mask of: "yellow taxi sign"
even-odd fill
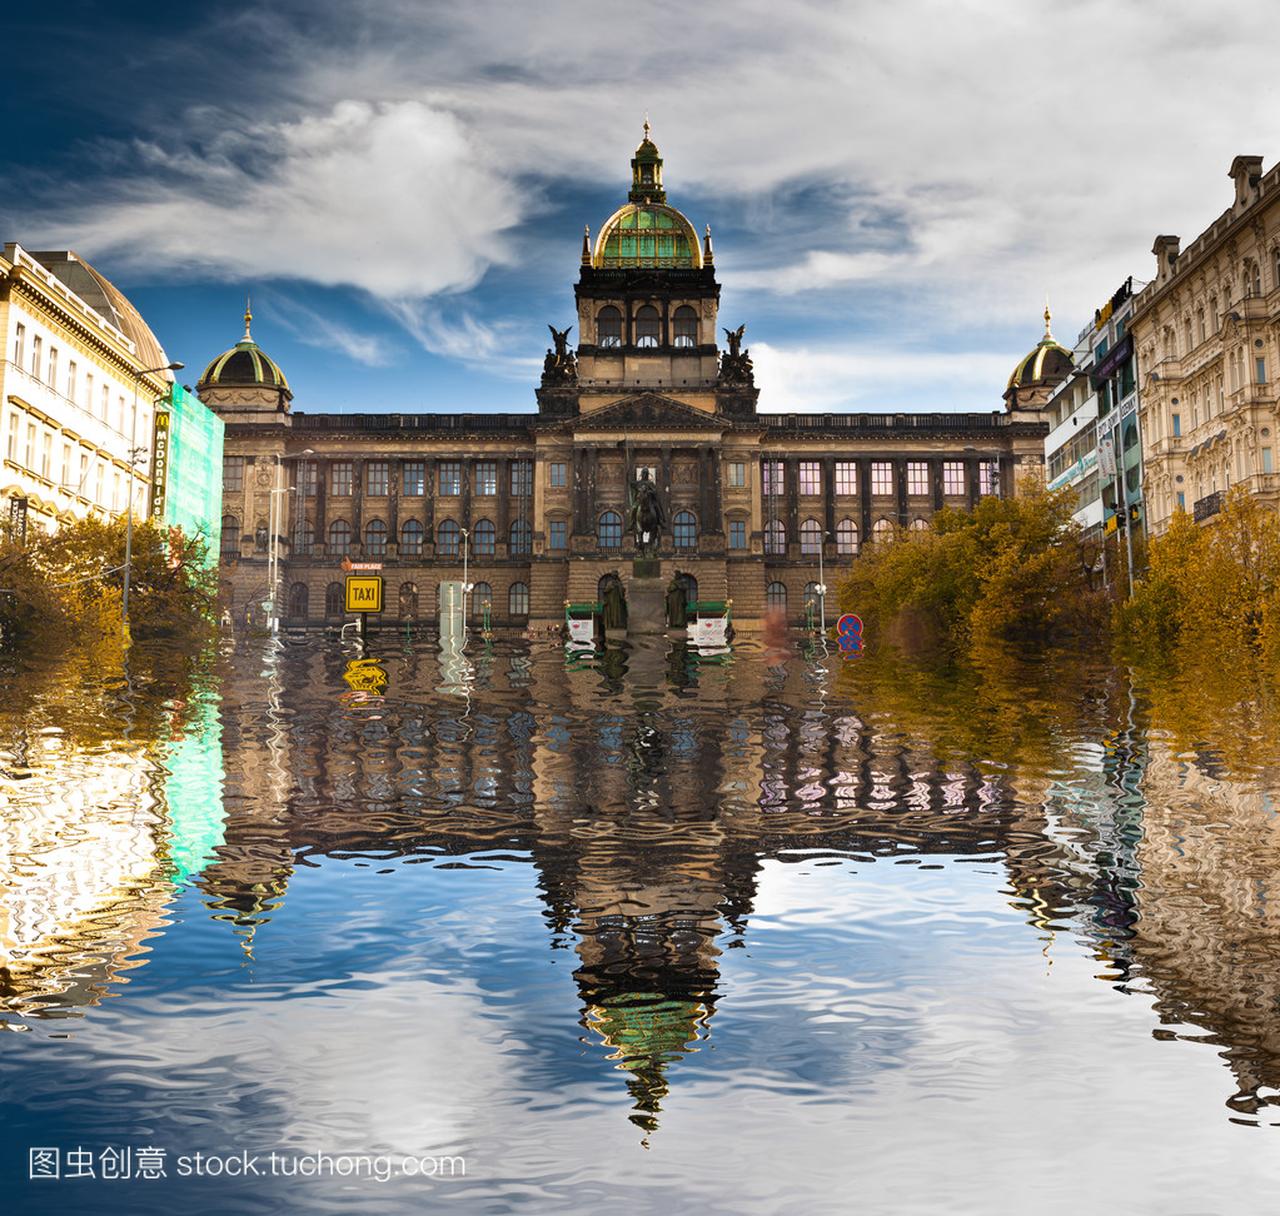
[[[348,576],[345,581],[345,611],[349,613],[381,613],[383,609],[383,578],[379,576]]]

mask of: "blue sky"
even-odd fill
[[[239,336],[245,292],[254,293],[255,335],[290,375],[297,409],[530,409],[549,323],[570,324],[583,223],[595,229],[626,194],[629,159],[647,113],[664,156],[670,200],[714,234],[725,324],[745,322],[766,409],[996,409],[1009,367],[1037,340],[1046,295],[1066,344],[1126,275],[1148,278],[1156,232],[1194,236],[1231,202],[1226,170],[1235,153],[1270,154],[1278,98],[1263,5],[1245,2],[1224,23],[1200,4],[1143,5],[1112,0],[837,3],[581,4],[356,0],[338,7],[301,0],[184,6],[69,2],[43,15],[6,17],[6,83],[0,101],[9,164],[0,184],[0,234],[30,247],[73,247],[127,290],[189,378]]]

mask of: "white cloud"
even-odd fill
[[[518,324],[513,322],[485,323],[461,306],[450,310],[436,302],[402,298],[386,301],[386,309],[415,339],[427,351],[502,375],[527,382],[540,365],[538,359],[519,355]]]
[[[153,270],[157,265],[218,274],[249,281],[279,278],[358,287],[378,296],[425,296],[472,287],[490,264],[507,256],[501,234],[519,219],[520,210],[506,183],[456,116],[417,99],[395,102],[342,100],[327,109],[198,142],[198,136],[176,146],[140,145],[132,173],[96,187],[92,197],[29,222],[36,232]],[[200,115],[193,119],[201,128],[218,116]]]
[[[327,316],[279,292],[272,291],[260,301],[271,315],[303,343],[322,349],[336,349],[351,359],[370,367],[381,367],[390,364],[394,351],[391,343],[379,335],[362,332],[331,316]]]
[[[781,347],[758,342],[750,347],[763,412],[797,412],[888,408],[955,409],[991,410],[1001,408],[1000,394],[1011,368],[1004,354],[983,352],[947,353],[901,349],[865,349],[853,344],[839,348]],[[902,401],[904,386],[919,395],[915,401]],[[890,408],[883,405],[888,399],[896,403]]]

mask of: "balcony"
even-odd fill
[[[1224,491],[1215,491],[1197,500],[1193,505],[1193,518],[1195,522],[1199,523],[1221,512],[1225,495]]]

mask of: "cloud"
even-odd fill
[[[192,114],[183,142],[136,144],[130,172],[99,183],[72,204],[28,221],[41,240],[54,239],[115,257],[141,270],[168,267],[250,281],[278,278],[357,287],[379,297],[426,296],[472,288],[489,265],[508,256],[502,235],[521,218],[517,200],[458,117],[417,99],[396,102],[343,100],[324,110],[239,131],[211,131],[218,114]]]
[[[390,364],[394,353],[394,346],[383,336],[362,332],[330,316],[326,316],[307,306],[275,290],[260,298],[259,307],[265,306],[268,313],[303,343],[322,349],[336,349],[349,358],[370,367],[382,367]]]
[[[756,342],[751,348],[762,412],[797,412],[894,408],[994,410],[1003,407],[999,396],[1012,367],[1004,354],[985,352],[943,353],[909,349],[866,349],[856,344],[824,348],[808,346],[782,347]],[[910,396],[903,401],[904,387]]]
[[[447,311],[439,303],[404,298],[386,301],[386,309],[414,338],[423,348],[431,353],[495,372],[506,377],[527,382],[539,367],[539,359],[514,353],[519,347],[518,331],[524,327],[514,322],[486,323],[464,309],[459,308]]]

